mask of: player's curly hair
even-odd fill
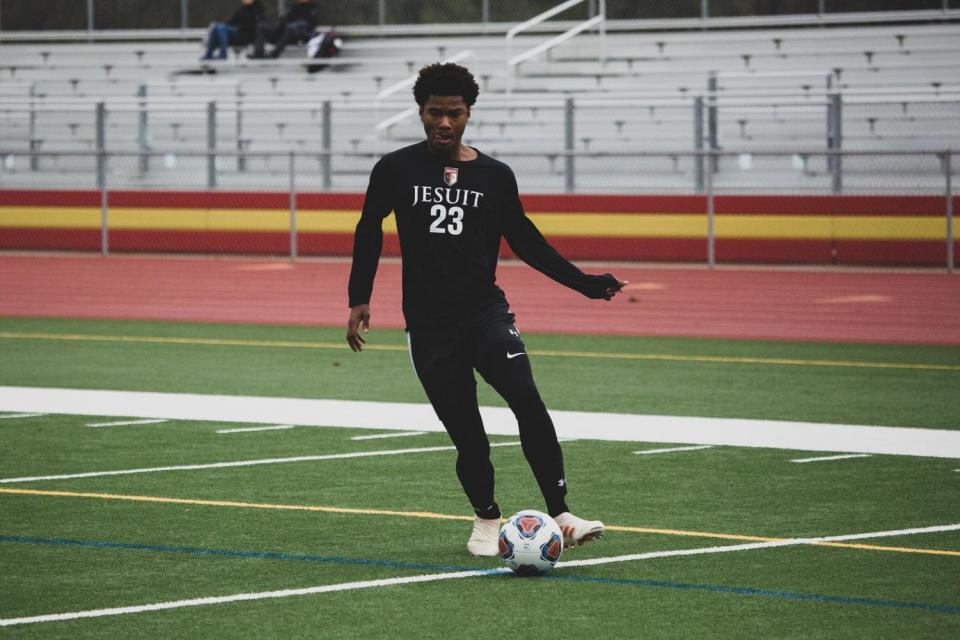
[[[464,67],[453,63],[436,63],[424,67],[420,69],[418,78],[413,88],[414,97],[419,106],[423,107],[430,95],[445,96],[461,96],[468,107],[472,106],[476,101],[479,91],[479,87],[470,71]]]

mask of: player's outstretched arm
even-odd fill
[[[351,308],[350,314],[347,325],[346,341],[354,352],[358,352],[362,351],[362,347],[366,340],[359,332],[362,327],[363,333],[369,333],[370,309],[370,304],[361,304]]]
[[[577,291],[589,298],[611,300],[627,283],[608,273],[601,275],[587,275],[559,253],[549,244],[535,225],[526,215],[519,197],[519,193],[515,177],[508,168],[503,177],[505,187],[507,194],[503,213],[504,235],[511,248],[520,259],[547,276],[561,284]]]

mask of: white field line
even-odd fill
[[[113,422],[90,423],[85,425],[86,427],[95,428],[141,425],[165,423],[169,420],[163,419],[140,419],[138,420],[133,420]]]
[[[392,438],[423,435],[429,432],[421,431],[413,431],[411,432],[399,432],[383,434],[360,436],[354,436],[349,439],[356,441]]]
[[[165,602],[137,606],[119,607],[17,618],[0,619],[0,627],[35,623],[60,621],[138,613],[219,604],[325,593],[417,583],[466,578],[494,573],[504,573],[511,570],[504,568],[495,570],[477,570],[431,574],[334,584],[303,588],[253,593],[246,593],[227,596],[217,596]]]
[[[305,456],[199,464],[116,470],[40,476],[0,479],[0,484],[5,484],[40,481],[137,474],[170,471],[179,471],[248,466],[329,460],[411,454],[455,450],[455,446],[438,446],[434,447],[354,452],[347,453]],[[491,443],[490,447],[509,446],[520,446],[520,441]]]
[[[0,626],[7,626],[129,614],[226,603],[288,597],[341,591],[383,587],[509,573],[509,568],[452,572],[374,580],[361,581],[286,590],[207,597],[134,606],[109,608],[16,618],[0,619]],[[810,544],[826,542],[888,537],[960,530],[960,524],[952,524],[919,528],[811,538],[797,538],[773,541],[664,551],[571,561],[558,563],[556,569],[619,563],[673,557],[691,556]]]
[[[637,455],[649,455],[667,453],[691,451],[705,449],[713,448],[714,445],[700,445],[698,446],[667,448],[634,451],[633,453]]]
[[[275,426],[254,427],[242,428],[220,429],[216,430],[216,434],[228,434],[253,432],[279,430],[287,430],[296,428],[296,425],[273,425]]]
[[[14,414],[8,414],[0,415],[0,419],[13,419],[35,417],[40,417],[48,414],[42,413],[16,413]]]
[[[871,457],[871,454],[846,454],[842,455],[828,456],[823,457],[803,458],[789,460],[793,463],[806,463],[826,461],[832,461],[859,458]]]
[[[425,404],[276,398],[17,387],[0,387],[0,411],[38,412],[80,415],[157,418],[249,424],[284,424],[408,431],[444,432],[431,406]],[[718,445],[769,448],[832,453],[862,453],[918,456],[960,459],[960,430],[867,426],[776,421],[561,411],[550,411],[559,437],[627,442],[666,443],[672,445]],[[508,408],[482,407],[481,412],[488,434],[517,436],[516,419]]]
[[[613,557],[589,559],[558,563],[557,567],[571,567],[590,566],[659,558],[718,553],[789,546],[808,545],[826,542],[837,542],[875,538],[883,538],[954,531],[960,530],[960,524],[951,524],[917,528],[809,538],[795,538],[772,541],[689,549],[631,554]]]

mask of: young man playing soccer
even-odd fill
[[[506,165],[460,142],[479,89],[470,71],[455,64],[435,64],[422,68],[413,90],[427,139],[385,155],[373,168],[360,220],[356,227],[349,290],[350,311],[346,339],[353,351],[361,352],[370,319],[370,299],[382,246],[382,219],[394,211],[402,253],[403,308],[411,358],[418,378],[457,450],[456,474],[475,511],[474,527],[466,547],[472,555],[497,556],[501,512],[494,498],[494,470],[489,457],[490,448],[478,408],[474,369],[505,399],[518,421],[522,449],[544,496],[548,512],[562,529],[567,547],[602,536],[605,525],[570,514],[565,499],[567,490],[561,449],[551,420],[536,387],[525,348],[502,290],[494,283],[501,236],[522,260],[556,281],[594,299],[610,300],[626,284],[610,274],[588,276],[556,252],[523,212],[513,171]]]

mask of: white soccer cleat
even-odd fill
[[[605,530],[604,525],[601,521],[589,521],[578,517],[569,512],[564,512],[554,518],[564,536],[564,548],[568,548],[583,544],[591,540],[598,539],[603,536]]]
[[[480,556],[493,557],[499,555],[499,549],[498,542],[500,527],[500,518],[488,519],[475,517],[472,533],[467,543],[467,548],[469,553],[474,556]]]

